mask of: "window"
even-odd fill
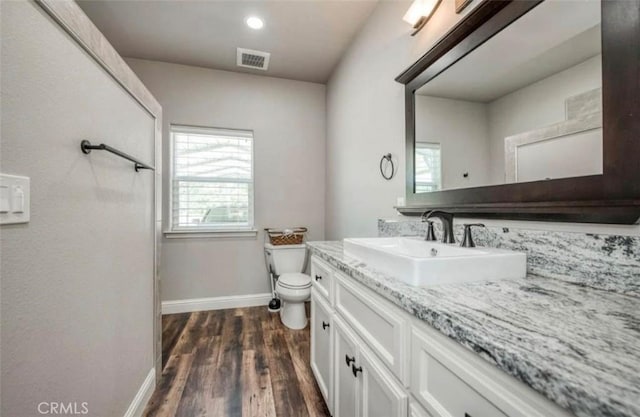
[[[416,142],[415,157],[415,193],[420,193],[440,190],[442,186],[441,181],[441,151],[439,143]]]
[[[171,195],[171,231],[228,231],[249,230],[253,228],[253,133],[248,131],[190,127],[171,125],[172,162]]]

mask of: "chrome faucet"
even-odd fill
[[[423,221],[429,221],[428,219],[433,218],[437,218],[441,221],[443,228],[442,243],[456,243],[453,231],[453,215],[454,214],[438,210],[432,210],[427,212],[423,213],[422,217]],[[425,240],[429,240],[429,231]]]

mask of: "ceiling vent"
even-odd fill
[[[241,67],[264,70],[267,70],[269,63],[270,57],[270,53],[259,51],[241,48],[237,48],[237,66]]]

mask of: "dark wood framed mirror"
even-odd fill
[[[596,11],[582,10],[584,2],[516,1],[486,0],[479,4],[422,57],[395,79],[405,86],[406,136],[406,206],[396,208],[404,215],[419,215],[426,210],[437,208],[470,217],[597,223],[635,224],[640,218],[640,0],[596,2]],[[526,116],[544,112],[557,106],[567,120],[539,117],[543,122],[510,126],[525,118],[512,112],[521,108]],[[576,74],[588,67],[597,68],[598,85],[586,82]],[[564,94],[557,103],[547,103],[542,87],[554,93]],[[532,111],[519,99],[527,94],[541,107]],[[462,114],[490,115],[476,118],[483,128],[464,120]],[[478,145],[477,132],[485,132],[488,151]],[[478,162],[480,154],[495,154],[484,161],[485,173]],[[563,78],[577,85],[574,90],[564,89]],[[423,112],[422,95],[426,96],[431,110]],[[459,141],[440,143],[447,134]],[[551,28],[551,20],[557,21],[557,29]],[[545,19],[543,26],[534,19]],[[459,130],[450,134],[451,126]],[[564,10],[553,10],[559,4]],[[426,121],[419,118],[426,114]]]

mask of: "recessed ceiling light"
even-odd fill
[[[246,24],[251,28],[256,30],[261,29],[264,25],[264,24],[263,20],[257,17],[248,17],[246,20]]]

